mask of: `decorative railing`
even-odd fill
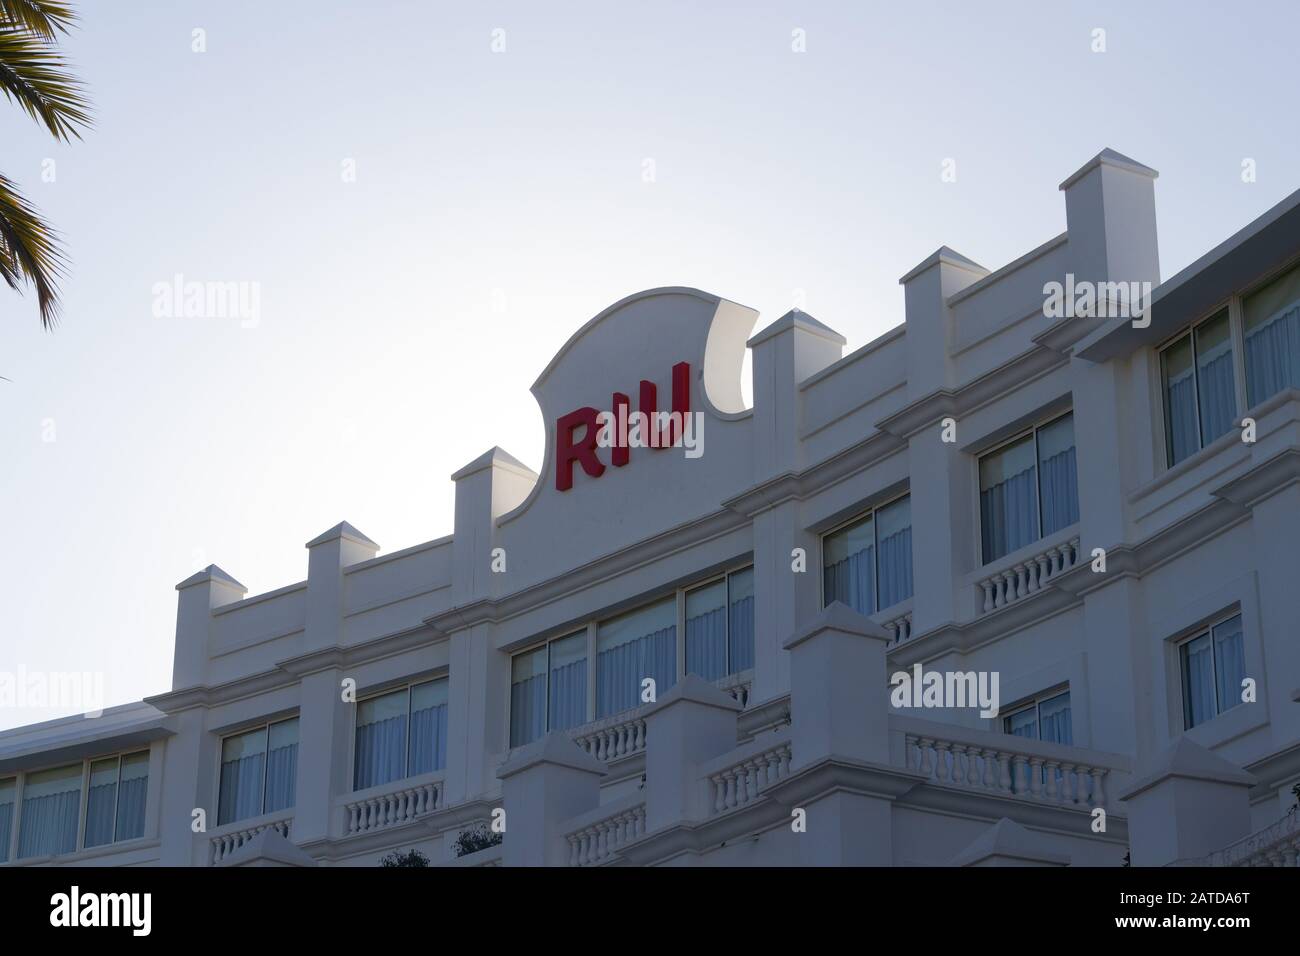
[[[210,863],[214,865],[221,862],[265,830],[272,829],[288,840],[290,834],[292,817],[262,822],[217,832],[210,837]]]
[[[1276,823],[1208,856],[1201,862],[1206,865],[1218,867],[1297,867],[1300,863],[1300,810],[1289,814]]]
[[[912,635],[912,612],[909,611],[899,616],[884,622],[882,626],[891,633],[890,646],[907,641]]]
[[[753,670],[747,670],[721,678],[716,683],[718,687],[729,694],[743,709],[748,707],[750,701],[753,681]]]
[[[1045,587],[1052,579],[1076,566],[1080,559],[1080,539],[1075,537],[1063,543],[1043,550],[1043,551],[979,581],[977,585],[983,592],[983,612],[989,612],[1025,598]]]
[[[384,785],[383,789],[373,788],[353,794],[343,803],[344,832],[347,836],[375,831],[403,824],[441,808],[444,797],[443,777],[441,771],[435,776],[424,776]]]
[[[622,712],[575,729],[570,733],[574,742],[597,760],[607,761],[627,756],[644,750],[646,745],[646,725],[644,720],[638,716],[636,710]]]
[[[1052,804],[1085,808],[1107,805],[1112,786],[1112,771],[1127,773],[1127,760],[1120,755],[1100,753],[1076,747],[984,731],[953,727],[930,721],[894,717],[894,728],[903,730],[902,761],[905,768],[922,773],[931,783]]]
[[[783,738],[774,742],[769,738],[756,740],[740,749],[749,751],[748,755],[736,759],[734,752],[721,759],[728,761],[721,766],[708,765],[704,768],[707,785],[707,807],[709,815],[716,815],[755,801],[764,787],[790,774],[791,748],[789,740]]]
[[[569,848],[569,866],[597,865],[608,861],[619,849],[646,833],[646,808],[644,802],[632,803],[624,800],[611,812],[609,807],[598,808],[597,812],[603,811],[604,815],[579,825],[565,833]]]

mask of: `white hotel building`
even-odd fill
[[[796,310],[757,330],[757,312],[698,289],[660,288],[620,300],[577,331],[532,386],[550,433],[540,476],[496,448],[456,472],[454,533],[388,554],[346,522],[307,542],[306,579],[256,596],[214,565],[180,583],[172,690],[139,703],[0,733],[0,858],[7,865],[374,865],[390,851],[418,849],[435,865],[1122,865],[1296,865],[1300,815],[1292,812],[1300,764],[1300,191],[1160,285],[1153,170],[1106,150],[1063,182],[1066,230],[992,272],[943,247],[904,276],[906,322],[848,355],[837,332]],[[703,455],[672,449],[590,447],[596,410],[666,408],[673,402],[703,416]],[[978,707],[896,708],[889,676],[920,664],[926,671],[998,674],[1000,713],[982,718]],[[1150,281],[1153,301],[1141,319],[1052,315],[1044,287]],[[746,347],[753,357],[753,408],[744,407],[739,383]],[[493,820],[505,827],[500,842],[464,840]]]

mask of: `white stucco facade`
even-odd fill
[[[213,566],[180,583],[172,690],[138,704],[0,733],[0,788],[11,786],[5,864],[372,865],[390,851],[416,849],[443,865],[1122,865],[1202,862],[1295,865],[1300,836],[1291,789],[1300,779],[1300,387],[1285,384],[1254,404],[1249,311],[1300,263],[1300,192],[1160,285],[1153,170],[1106,150],[1064,181],[1064,231],[992,273],[944,246],[904,276],[905,322],[850,354],[834,330],[797,310],[765,324],[753,310],[701,290],[667,287],[627,297],[584,324],[532,386],[550,434],[540,475],[495,448],[454,474],[455,523],[450,536],[387,553],[345,521],[307,544],[306,579],[251,597],[232,575]],[[702,417],[702,452],[594,448],[597,476],[563,447],[583,434],[557,425],[577,409],[646,408],[641,382],[657,386],[657,409],[668,411],[682,362],[690,411]],[[1208,399],[1201,399],[1197,449],[1171,452],[1171,341],[1211,317],[1229,332],[1228,430],[1211,435]],[[258,814],[231,810],[230,743],[296,718],[296,750],[280,770],[291,805],[279,807],[262,777]],[[925,671],[997,674],[1000,705],[996,718],[971,707],[899,708],[890,703],[890,676],[920,664]],[[654,701],[602,715],[628,692],[612,669],[622,614],[649,607],[664,615]],[[405,762],[379,785],[360,787],[361,703],[406,690]],[[1152,283],[1153,302],[1142,319],[1047,315],[1044,286],[1072,282]],[[123,818],[124,770],[115,796],[120,840],[87,819],[92,774],[108,757],[147,753],[141,834]],[[34,835],[21,854],[24,805],[35,815],[51,769],[81,766],[75,841],[58,854]],[[695,588],[728,581],[724,675],[689,675]],[[831,553],[873,515],[869,614],[829,601]],[[994,480],[1016,449],[1035,456],[1034,529],[995,532]],[[561,702],[555,649],[538,718],[524,719],[521,655],[561,637],[581,679]],[[1048,521],[1047,455],[1069,415],[1075,503]],[[884,524],[907,498],[908,583],[885,582]],[[502,843],[457,857],[457,837],[494,819],[505,822]],[[416,754],[416,698],[432,700],[433,758]],[[746,347],[752,352],[753,408],[743,408],[739,384]],[[1238,676],[1253,682],[1246,702],[1236,700]],[[733,594],[753,589],[742,616]]]

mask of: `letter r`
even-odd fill
[[[558,419],[556,425],[556,490],[567,491],[573,486],[573,463],[579,463],[587,475],[594,478],[601,476],[605,469],[595,451],[598,435],[597,409],[590,407],[582,407]],[[585,426],[585,433],[580,443],[574,444],[573,433],[578,426]]]

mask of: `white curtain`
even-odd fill
[[[587,659],[583,658],[552,668],[550,672],[550,729],[563,730],[578,726],[586,722],[587,694]]]
[[[12,802],[0,803],[0,862],[7,862],[12,833],[13,812],[14,806]]]
[[[729,612],[729,628],[728,637],[731,673],[737,673],[753,668],[754,664],[754,598],[752,594],[731,602]]]
[[[356,726],[356,735],[354,779],[354,790],[360,790],[390,782],[404,776],[406,755],[406,718],[404,714]]]
[[[411,747],[409,775],[413,776],[443,769],[446,761],[447,719],[447,704],[438,704],[413,711],[411,718]]]
[[[719,679],[727,674],[727,609],[720,605],[685,621],[685,637],[686,671],[711,681]]]
[[[524,745],[540,738],[545,733],[546,705],[546,674],[542,673],[530,678],[512,683],[511,690],[511,746],[515,747]]]
[[[1219,712],[1224,711],[1242,702],[1242,682],[1245,677],[1244,650],[1241,620],[1238,616],[1215,627],[1214,632],[1215,674],[1216,678]]]
[[[19,858],[71,852],[75,851],[80,805],[80,784],[72,789],[33,798],[24,798],[22,806],[22,824],[20,833],[18,854]]]
[[[838,562],[828,565],[824,570],[824,594],[826,605],[836,600],[844,603],[866,616],[875,612],[874,578],[874,547],[869,545]]]
[[[115,841],[134,839],[143,836],[148,785],[148,775],[126,779],[125,772],[119,787]]]
[[[1249,403],[1252,407],[1286,387],[1300,387],[1300,302],[1288,311],[1283,312],[1268,322],[1248,331],[1245,338],[1248,394]]]
[[[85,832],[82,844],[88,848],[113,842],[117,783],[115,778],[112,782],[89,787],[86,812]]]
[[[1233,360],[1230,344],[1225,344],[1219,348],[1217,355],[1199,356],[1198,388],[1201,426],[1201,445],[1207,445],[1232,429],[1236,411],[1236,398],[1233,368]]]
[[[1215,716],[1215,688],[1211,642],[1208,634],[1183,645],[1185,711],[1186,727],[1193,727]]]
[[[599,652],[597,667],[597,714],[602,717],[633,708],[640,704],[641,682],[646,677],[654,678],[657,694],[662,695],[675,684],[676,674],[675,654],[676,626],[672,625]]]
[[[1042,513],[1043,536],[1050,535],[1079,521],[1076,457],[1076,451],[1073,446],[1040,462],[1040,498]]]
[[[913,589],[912,556],[912,530],[909,525],[880,540],[878,561],[879,593],[878,606],[883,609],[912,597]]]
[[[263,777],[265,762],[265,753],[256,753],[222,763],[220,779],[218,825],[260,815],[262,811]]]
[[[296,771],[298,743],[294,742],[270,749],[267,758],[267,773],[264,812],[268,813],[295,806]]]
[[[981,526],[984,563],[989,563],[1036,540],[1039,536],[1036,508],[1035,470],[1032,466],[981,492]]]

